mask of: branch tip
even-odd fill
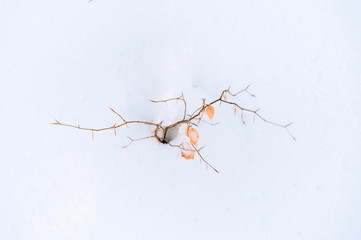
[[[293,124],[293,122],[289,123],[286,125],[285,124],[285,128],[286,128]]]

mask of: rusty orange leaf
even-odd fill
[[[187,130],[188,135],[187,136],[189,137],[192,144],[197,145],[198,139],[199,139],[199,135],[197,131],[193,128],[189,128],[188,132]]]
[[[190,144],[188,143],[190,142],[187,142],[183,143],[183,145],[184,149],[182,150],[181,151],[181,156],[188,160],[189,159],[194,159],[195,155],[195,150],[193,150]]]
[[[213,106],[209,105],[206,109],[206,113],[210,120],[212,120],[214,116],[214,113],[215,111]]]
[[[190,159],[194,159],[195,155],[195,151],[193,150],[191,150],[186,152],[182,151],[181,152],[181,156],[188,160]]]

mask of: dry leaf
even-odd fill
[[[194,159],[195,155],[195,151],[194,150],[190,150],[186,152],[185,151],[181,151],[181,156],[188,160],[190,159]]]
[[[191,148],[191,145],[187,142],[186,142],[183,144],[184,150],[181,150],[181,156],[185,158],[186,159],[194,159],[195,155],[195,151]]]
[[[198,139],[199,139],[199,135],[197,131],[193,128],[189,128],[189,130],[187,132],[188,135],[187,136],[189,137],[192,144],[197,145]]]
[[[214,113],[215,111],[213,106],[209,105],[206,109],[206,113],[210,120],[212,120],[214,115]]]

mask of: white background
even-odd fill
[[[361,239],[361,129],[360,125],[361,55],[361,5],[359,1],[307,0],[240,0],[152,0],[95,0],[89,3],[83,0],[44,1],[0,0],[0,194],[0,239],[278,239]],[[200,164],[198,159],[188,161],[180,157],[177,150],[150,140],[135,143],[125,150],[120,147],[128,143],[126,136],[143,137],[151,134],[152,128],[139,126],[119,129],[116,138],[112,131],[97,133],[93,142],[89,132],[52,125],[53,119],[86,127],[106,127],[122,121],[107,108],[112,106],[128,120],[164,121],[173,122],[182,117],[182,105],[169,104],[168,108],[150,103],[147,99],[159,99],[179,96],[183,90],[190,109],[200,107],[202,97],[210,101],[218,97],[221,91],[231,85],[235,92],[249,85],[256,98],[243,95],[233,100],[245,107],[261,109],[260,113],[268,119],[284,124],[294,121],[290,129],[298,140],[294,142],[284,130],[256,120],[254,125],[251,114],[245,114],[246,126],[241,123],[240,115],[234,117],[232,107],[217,106],[214,121],[222,124],[215,126],[200,124],[198,129],[204,157],[219,170],[218,174]]]

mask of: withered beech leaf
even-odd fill
[[[186,152],[182,151],[181,152],[181,156],[188,160],[190,159],[194,159],[195,155],[195,151],[193,150],[191,150]]]
[[[189,128],[188,132],[187,130],[188,136],[189,137],[192,144],[197,145],[198,139],[199,139],[199,135],[197,131],[193,128]]]
[[[184,150],[181,150],[181,156],[185,158],[186,159],[194,159],[195,155],[195,151],[191,148],[191,145],[187,142],[186,142],[183,144]]]
[[[215,110],[213,106],[209,105],[206,109],[206,113],[210,120],[212,120],[213,119]]]

